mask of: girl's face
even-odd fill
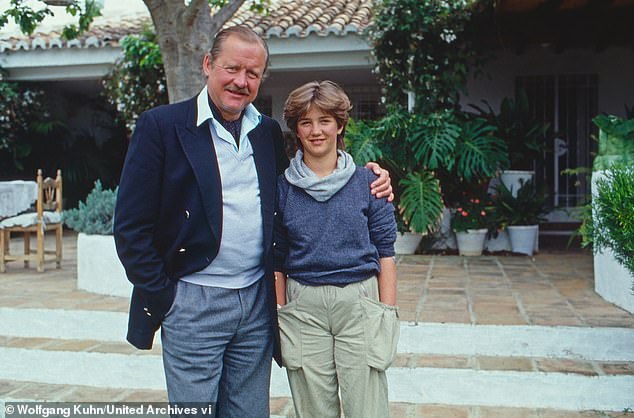
[[[303,149],[304,155],[314,158],[320,158],[333,155],[337,156],[337,135],[341,133],[344,128],[339,126],[334,116],[323,112],[318,106],[311,106],[306,114],[302,115],[299,119],[297,125],[297,135],[302,145]]]

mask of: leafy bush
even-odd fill
[[[634,276],[634,167],[613,166],[605,171],[605,178],[597,180],[597,190],[592,202],[592,215],[590,223],[586,223],[582,231],[586,244],[591,240],[594,252],[599,252],[603,249],[608,248],[614,253],[614,257]]]
[[[478,59],[479,55],[473,41],[478,38],[469,32],[469,24],[476,8],[474,2],[463,0],[442,1],[436,0],[386,0],[376,3],[374,23],[369,32],[376,64],[375,73],[384,89],[388,103],[401,103],[405,96],[403,92],[408,91],[415,93],[414,111],[428,113],[443,109],[457,109],[459,105],[459,95],[466,90],[467,77],[472,66],[476,73],[480,63]]]
[[[358,147],[350,147],[351,151],[359,150],[362,155],[382,156],[381,163],[389,168],[396,198],[395,203],[407,228],[416,232],[433,231],[438,226],[447,192],[457,182],[477,182],[483,177],[491,177],[497,169],[508,164],[507,150],[504,142],[495,137],[495,129],[481,119],[470,118],[461,112],[460,95],[466,91],[468,73],[479,74],[483,63],[482,56],[475,47],[472,20],[482,9],[473,2],[462,0],[451,1],[433,0],[386,0],[376,3],[374,23],[368,32],[376,64],[374,71],[381,86],[388,109],[387,116],[373,124],[366,135],[351,138]],[[408,99],[408,111],[404,106],[406,92]]]
[[[117,119],[126,125],[129,135],[133,130],[137,119],[143,111],[159,105],[168,103],[168,95],[165,74],[161,52],[155,35],[150,28],[145,28],[139,36],[126,36],[121,42],[123,57],[117,61],[110,72],[103,81],[104,95],[109,103],[115,107],[118,113]]]
[[[50,118],[49,113],[45,106],[46,101],[42,90],[26,88],[17,84],[3,81],[0,74],[0,162],[2,166],[2,174],[7,174],[12,171],[24,169],[23,162],[30,154],[33,147],[23,139],[40,124],[46,123]]]
[[[75,231],[87,234],[105,235],[109,235],[113,234],[114,209],[116,201],[117,189],[113,190],[103,190],[100,180],[96,180],[94,189],[88,195],[85,202],[79,202],[78,208],[64,211],[64,220],[65,224]]]
[[[593,170],[601,170],[608,169],[613,163],[622,164],[626,164],[631,163],[634,158],[634,118],[623,119],[613,115],[598,115],[593,119],[593,123],[600,128],[598,153],[594,160],[593,165]]]

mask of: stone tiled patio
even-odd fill
[[[627,312],[607,302],[594,292],[592,255],[585,251],[548,251],[534,257],[514,256],[485,256],[471,259],[455,256],[404,256],[399,263],[399,287],[398,298],[402,319],[410,321],[508,325],[556,325],[634,327],[634,317]]]
[[[592,255],[584,250],[562,251],[549,250],[532,257],[507,255],[469,258],[456,256],[430,255],[400,256],[398,262],[398,299],[401,321],[510,325],[566,325],[575,326],[634,327],[634,316],[604,300],[594,292]],[[76,240],[74,234],[68,232],[64,238],[64,257],[61,270],[49,265],[44,273],[37,273],[34,268],[26,269],[16,263],[7,264],[7,273],[0,275],[0,307],[98,310],[128,312],[128,299],[90,293],[76,289]],[[19,243],[15,239],[12,244],[17,252]]]
[[[413,323],[454,323],[478,325],[562,325],[578,327],[611,327],[634,328],[634,316],[602,299],[593,290],[592,256],[589,252],[580,250],[569,251],[547,250],[533,257],[498,255],[470,258],[435,255],[400,256],[398,260],[399,281],[398,294],[401,320]],[[34,268],[26,269],[15,263],[8,265],[7,273],[0,275],[0,308],[35,308],[97,311],[128,312],[128,299],[93,294],[76,289],[76,236],[69,232],[64,239],[64,260],[60,271],[51,267],[39,275]],[[424,367],[455,369],[574,373],[586,376],[634,375],[634,364],[626,362],[604,362],[548,358],[494,357],[481,355],[459,356],[399,353],[393,367],[411,368]],[[165,391],[110,388],[4,380],[0,375],[0,397],[65,401],[165,401]],[[634,416],[627,411],[619,412],[587,411],[560,411],[540,409],[442,405],[422,405],[394,402],[391,406],[392,417],[459,418],[562,418]],[[160,355],[160,345],[148,352],[137,351],[123,341],[117,342],[0,336],[0,347],[72,352],[115,353],[136,356]],[[271,398],[271,411],[275,416],[294,417],[289,397]],[[17,240],[11,244],[18,250],[20,244]]]

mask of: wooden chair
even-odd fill
[[[56,179],[48,177],[43,179],[42,170],[38,168],[37,177],[38,194],[36,204],[36,212],[26,213],[4,219],[0,224],[0,272],[6,272],[6,263],[10,261],[23,261],[25,268],[29,267],[29,261],[37,261],[37,272],[44,272],[44,261],[55,261],[57,269],[61,267],[63,222],[62,221],[62,181],[61,170],[57,170]],[[24,241],[24,255],[9,255],[9,243],[12,232],[22,233]],[[45,251],[44,244],[45,235],[46,231],[56,231],[56,250]],[[30,241],[31,233],[35,233],[37,238],[36,254],[31,254]],[[47,257],[47,255],[54,255],[54,257]]]

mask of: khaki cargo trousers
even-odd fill
[[[340,405],[346,418],[388,418],[388,390],[385,372],[395,357],[399,333],[398,308],[379,303],[377,277],[341,287],[327,285],[319,286],[306,286],[292,279],[287,279],[287,303],[278,311],[283,365],[286,367],[297,418],[337,418],[341,416]]]

